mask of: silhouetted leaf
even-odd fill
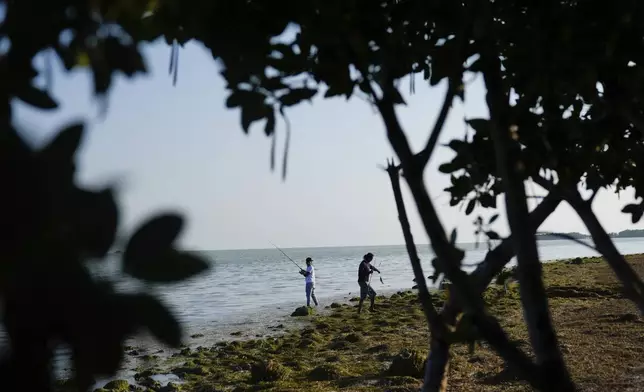
[[[475,131],[483,133],[488,133],[489,131],[489,120],[487,119],[476,118],[474,119],[470,119],[466,121]]]
[[[180,324],[171,312],[161,303],[159,299],[147,294],[134,294],[129,296],[128,300],[128,304],[137,316],[137,320],[140,326],[147,328],[157,339],[171,347],[177,348],[181,346],[182,342],[182,329]]]
[[[626,213],[631,214],[631,219],[633,224],[639,222],[644,214],[644,204],[640,205],[634,204],[627,204],[622,210],[623,213]]]
[[[264,131],[266,136],[271,136],[275,130],[275,126],[276,120],[274,111],[270,111],[266,118],[267,118]]]
[[[267,117],[273,112],[272,108],[267,105],[263,102],[258,102],[252,101],[250,102],[245,102],[241,108],[241,121],[244,132],[248,133],[249,129],[253,122],[254,122]]]
[[[397,105],[406,105],[406,103],[404,99],[401,94],[397,88],[393,88],[391,93],[392,95],[392,102]]]
[[[438,169],[441,173],[449,174],[455,171],[454,169],[454,165],[451,163],[443,163],[445,164],[441,164]]]
[[[236,90],[238,89],[232,91],[226,100],[226,108],[232,108],[242,106],[246,104],[255,105],[260,105],[264,103],[265,97],[257,92],[244,90]]]
[[[467,206],[465,212],[466,215],[469,215],[474,209],[476,201],[475,199],[471,199],[467,204]]]
[[[454,139],[447,144],[447,146],[453,150],[458,153],[460,151],[464,148],[468,148],[468,144],[462,140]]]
[[[496,208],[496,198],[492,195],[489,193],[484,193],[480,195],[479,196],[479,201],[482,207],[487,208]]]
[[[124,270],[129,275],[141,280],[158,283],[169,283],[181,281],[190,278],[203,272],[209,268],[208,263],[197,256],[184,252],[177,251],[173,249],[167,249],[153,257],[143,258],[132,264],[127,264]]]
[[[352,94],[355,87],[355,83],[351,79],[347,79],[346,83],[335,83],[328,87],[324,95],[324,98],[329,98],[341,95],[344,95],[348,100]]]
[[[454,228],[451,233],[450,238],[450,242],[452,245],[456,244],[457,234],[457,230]]]
[[[111,190],[107,189],[99,192],[95,192],[80,190],[71,201],[74,203],[74,214],[75,218],[74,222],[75,238],[81,249],[91,257],[104,257],[110,249],[115,240],[118,223],[118,208],[113,194]]]
[[[57,102],[46,92],[29,85],[26,85],[21,89],[15,92],[16,97],[26,103],[39,109],[47,110],[56,109],[58,106]]]
[[[128,242],[123,255],[123,262],[125,267],[131,267],[138,269],[141,263],[147,264],[153,262],[146,260],[152,257],[157,257],[164,252],[172,248],[172,245],[179,235],[183,226],[183,218],[176,214],[166,213],[150,219],[140,226],[138,230],[134,233]]]
[[[50,143],[41,150],[39,155],[43,156],[50,163],[62,161],[71,161],[80,144],[84,129],[84,123],[74,123],[67,126],[60,131],[59,132]]]
[[[495,214],[492,216],[491,217],[488,222],[489,225],[493,224],[498,218],[499,216],[499,214]]]
[[[297,104],[304,100],[310,100],[317,93],[317,89],[301,88],[295,88],[290,91],[279,98],[283,106],[292,106]]]
[[[491,231],[486,231],[485,233],[490,240],[499,240],[500,238],[500,237],[497,232]]]

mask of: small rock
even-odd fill
[[[285,378],[289,370],[283,366],[275,361],[271,360],[259,362],[253,365],[250,370],[251,372],[251,381],[254,383],[263,382],[268,382],[281,380]]]
[[[367,353],[371,353],[384,352],[389,350],[389,346],[386,344],[381,344],[379,345],[373,346],[366,350]]]
[[[570,264],[578,265],[583,264],[583,262],[582,258],[578,257],[574,258],[574,259],[570,261]]]
[[[348,348],[349,346],[349,344],[344,340],[337,340],[331,342],[328,347],[331,350],[344,350]]]
[[[325,364],[317,367],[310,371],[307,378],[312,381],[327,381],[338,380],[341,376],[340,372],[337,367],[329,364]]]
[[[234,336],[241,336],[242,334],[242,332],[240,331],[235,331],[237,332],[233,332],[229,335]]]
[[[139,385],[155,390],[157,390],[161,388],[161,384],[157,381],[149,377],[147,377],[137,382]]]
[[[191,335],[191,338],[199,338],[204,337],[204,335],[200,333],[195,334]]]
[[[167,385],[159,389],[158,392],[176,392],[180,391],[180,386],[177,385],[177,384],[170,382]]]
[[[395,357],[393,359],[388,371],[389,375],[397,377],[409,377],[422,378],[424,373],[426,358],[425,356],[414,350],[410,351],[404,351]]]
[[[151,377],[153,375],[158,373],[151,369],[149,369],[137,373],[134,375],[134,379],[138,381],[139,379]]]
[[[342,307],[341,306],[341,304],[337,303],[333,302],[335,303],[333,303],[329,306],[334,309]]]
[[[303,306],[304,307],[299,307],[295,309],[295,310],[291,315],[291,317],[300,317],[312,315],[314,313],[313,309],[309,307]]]
[[[628,314],[623,314],[618,316],[615,320],[617,322],[638,322],[639,320],[639,316],[636,314],[630,313],[626,313]]]
[[[129,385],[128,381],[124,380],[115,380],[108,382],[104,387],[103,385],[103,389],[116,392],[124,392],[129,391]]]
[[[357,343],[362,341],[364,339],[358,334],[354,333],[350,333],[345,337],[346,341],[350,342],[351,343]]]

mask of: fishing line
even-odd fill
[[[281,249],[271,242],[272,245],[278,250],[289,260],[301,270],[303,269],[290,257]]]

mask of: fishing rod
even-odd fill
[[[382,275],[383,274],[379,273],[380,277],[379,275],[379,279],[382,285],[383,284],[384,286],[384,282],[382,276]],[[382,264],[382,260],[381,260],[378,266],[379,269]]]
[[[374,273],[370,273],[368,279],[368,286],[370,289],[370,284],[371,278],[373,274]],[[382,285],[383,284],[384,286],[384,282],[383,280],[380,271],[379,273],[379,279]],[[379,266],[380,267],[382,263],[382,261],[380,261]]]
[[[289,260],[301,270],[303,269],[290,257],[281,249],[271,242],[272,245],[278,250]]]

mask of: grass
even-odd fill
[[[185,350],[173,358],[169,371],[180,375],[186,381],[179,388],[185,391],[206,392],[227,390],[238,392],[262,390],[271,391],[416,391],[421,384],[422,370],[428,344],[429,333],[415,293],[409,291],[376,300],[378,312],[357,314],[354,304],[334,305],[329,314],[309,316],[310,325],[304,329],[290,332],[280,338],[269,338],[240,342],[221,343],[214,347]],[[644,324],[634,305],[626,299],[610,268],[599,258],[588,258],[544,264],[544,277],[561,348],[573,378],[582,391],[629,391],[644,390]],[[449,391],[529,391],[530,387],[507,372],[501,359],[483,342],[471,356],[464,344],[453,346],[449,374]],[[511,283],[506,294],[501,286],[492,285],[485,294],[491,313],[497,316],[510,337],[529,353],[530,349],[516,284]],[[644,277],[644,254],[626,257],[640,275]]]

